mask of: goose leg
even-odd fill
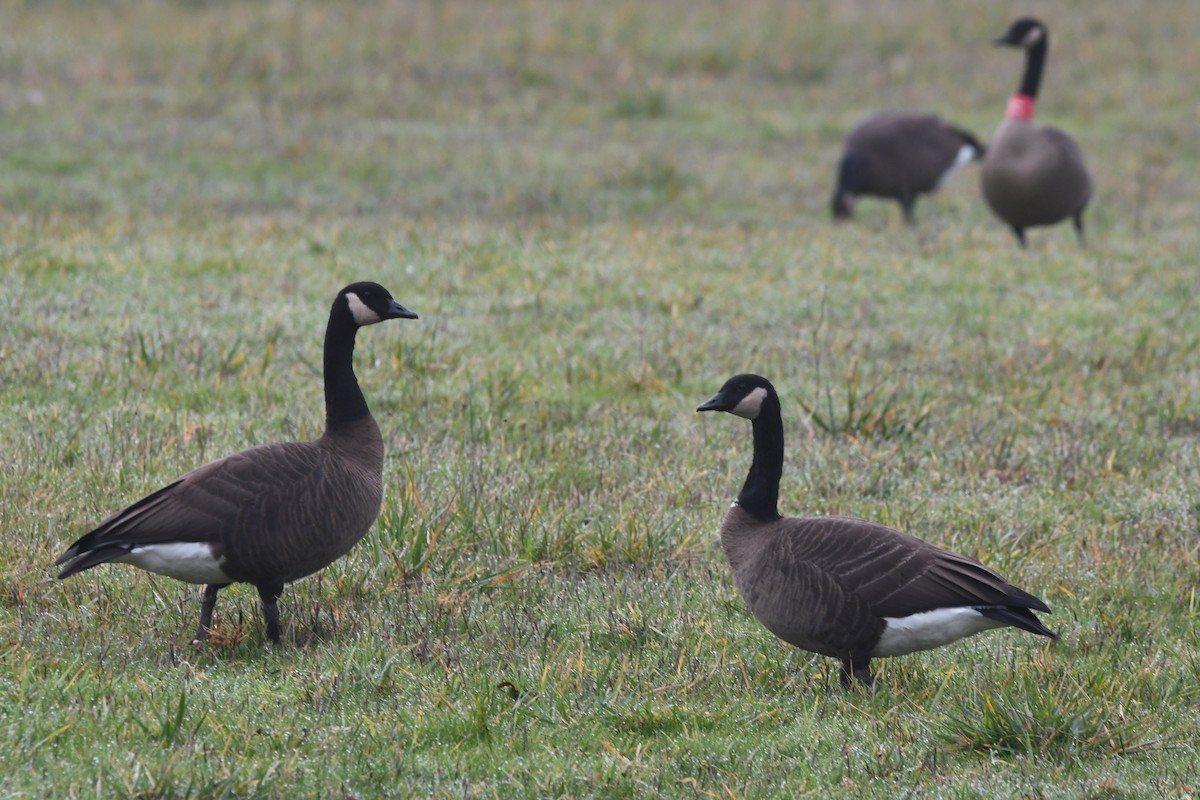
[[[1084,226],[1082,212],[1073,215],[1073,223],[1076,233],[1078,242],[1081,247],[1085,245],[1084,234]]]
[[[1023,249],[1027,247],[1027,241],[1024,229],[1013,226],[1012,229],[1020,244]]]
[[[261,584],[257,586],[262,603],[264,618],[266,625],[266,634],[269,640],[277,644],[280,640],[280,620],[277,602],[283,591],[283,583],[276,583],[272,584]]]
[[[230,584],[225,583],[221,584],[207,584],[202,595],[199,625],[191,644],[201,644],[209,637],[211,630],[212,616],[218,592]]]
[[[873,688],[873,679],[870,668],[869,657],[856,663],[853,659],[847,658],[842,661],[840,676],[840,682],[843,688],[850,688],[855,677],[868,689]]]

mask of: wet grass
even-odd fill
[[[939,111],[986,135],[1018,77],[1013,55],[986,45],[1008,22],[1003,13],[922,1],[902,6],[752,2],[738,8],[678,3],[203,4],[8,4],[0,8],[0,270],[0,723],[5,796],[607,796],[1193,796],[1200,785],[1196,448],[1200,425],[1194,177],[1194,13],[1185,3],[1139,16],[1108,2],[1057,7],[1042,116],[1073,131],[1091,158],[1101,187],[1084,251],[1066,227],[1035,232],[1027,253],[986,213],[970,173],[921,206],[915,232],[888,205],[863,203],[855,224],[831,225],[825,207],[841,132],[866,110],[907,105]],[[373,532],[345,559],[284,593],[284,645],[266,644],[253,590],[223,592],[210,645],[191,649],[199,590],[116,565],[54,583],[52,558],[99,518],[200,463],[254,443],[317,435],[321,426],[320,339],[335,290],[355,279],[380,280],[422,319],[361,333],[356,368],[388,446],[385,505]],[[880,520],[986,561],[1051,604],[1055,646],[1006,630],[934,652],[881,661],[876,695],[839,690],[834,665],[776,642],[747,614],[724,565],[714,530],[751,457],[746,424],[692,413],[733,372],[766,373],[782,392],[789,447],[782,502],[787,513],[846,513]]]

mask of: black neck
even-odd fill
[[[1043,31],[1041,38],[1031,47],[1026,48],[1026,55],[1025,68],[1018,92],[1034,98],[1037,97],[1044,68],[1048,47],[1048,33]]]
[[[356,421],[370,414],[368,407],[353,370],[353,353],[357,326],[349,317],[349,311],[335,307],[330,317],[325,337],[323,366],[327,429],[333,429]]]
[[[757,519],[764,521],[772,521],[780,518],[777,505],[784,460],[784,434],[778,397],[772,393],[764,401],[759,414],[752,422],[753,438],[753,460],[747,476],[737,500],[739,506]]]

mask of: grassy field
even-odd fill
[[[1200,790],[1200,374],[1199,91],[1196,4],[1156,4],[1142,13],[1117,0],[1022,4],[842,2],[504,2],[20,3],[0,3],[0,797],[12,797],[890,797],[1195,797]],[[359,278],[381,281],[422,320],[362,331],[356,368],[387,443],[384,511],[353,554],[284,593],[284,645],[267,644],[252,587],[224,591],[208,647],[190,648],[200,590],[117,565],[55,583],[52,558],[99,519],[202,462],[255,443],[318,435],[321,426],[320,335],[335,291]],[[780,387],[790,447],[781,510],[875,518],[985,561],[1051,604],[1054,646],[1013,630],[989,633],[945,649],[879,662],[877,693],[839,690],[835,663],[783,646],[757,624],[737,597],[715,530],[750,461],[748,423],[693,413],[733,372],[761,371]],[[885,107],[931,109],[988,136],[1018,79],[1020,54],[988,45],[1018,12],[1042,14],[1053,34],[1039,117],[1072,130],[1092,162],[1099,188],[1082,251],[1068,226],[1033,231],[1026,253],[982,205],[973,169],[919,209],[917,230],[904,228],[896,205],[864,201],[854,224],[833,226],[826,210],[841,135],[861,114]]]

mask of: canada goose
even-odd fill
[[[962,166],[983,156],[985,149],[973,135],[932,115],[897,112],[883,112],[869,117],[860,123],[846,136],[838,169],[837,184],[830,204],[835,219],[846,219],[852,216],[856,197],[865,195],[894,199],[900,203],[906,222],[914,224],[914,207],[919,195],[935,192]]]
[[[205,584],[195,644],[208,638],[218,591],[236,581],[256,585],[262,602],[268,639],[278,643],[281,633],[277,603],[285,584],[314,573],[350,550],[367,533],[381,506],[383,446],[380,431],[369,410],[354,373],[352,359],[356,332],[360,327],[391,319],[416,319],[418,315],[395,301],[385,288],[373,282],[357,282],[342,289],[332,304],[324,341],[325,433],[315,441],[259,445],[204,465],[109,517],[70,546],[54,563],[67,566],[56,576],[60,579],[107,562],[123,562],[190,583]]]
[[[1048,30],[1039,20],[1026,17],[1014,21],[1006,33],[994,40],[994,44],[1025,48],[1025,69],[1018,92],[1009,98],[1006,115],[997,128],[981,167],[981,190],[992,212],[1011,227],[1022,247],[1026,246],[1025,228],[1051,225],[1071,217],[1080,245],[1084,240],[1083,214],[1093,194],[1093,178],[1076,142],[1066,133],[1054,127],[1037,127],[1031,122],[1048,51]]]
[[[848,517],[782,517],[776,509],[784,456],[784,439],[779,398],[771,383],[759,375],[743,374],[729,379],[715,396],[698,407],[696,411],[723,411],[752,420],[753,458],[745,483],[721,523],[721,541],[739,591],[755,617],[776,636],[797,647],[841,660],[841,683],[848,686],[854,678],[871,687],[870,659],[938,647],[991,628],[1013,626],[1054,639],[1058,636],[1043,626],[1031,610],[1050,612],[1043,601],[1013,586],[986,566],[880,524]]]

